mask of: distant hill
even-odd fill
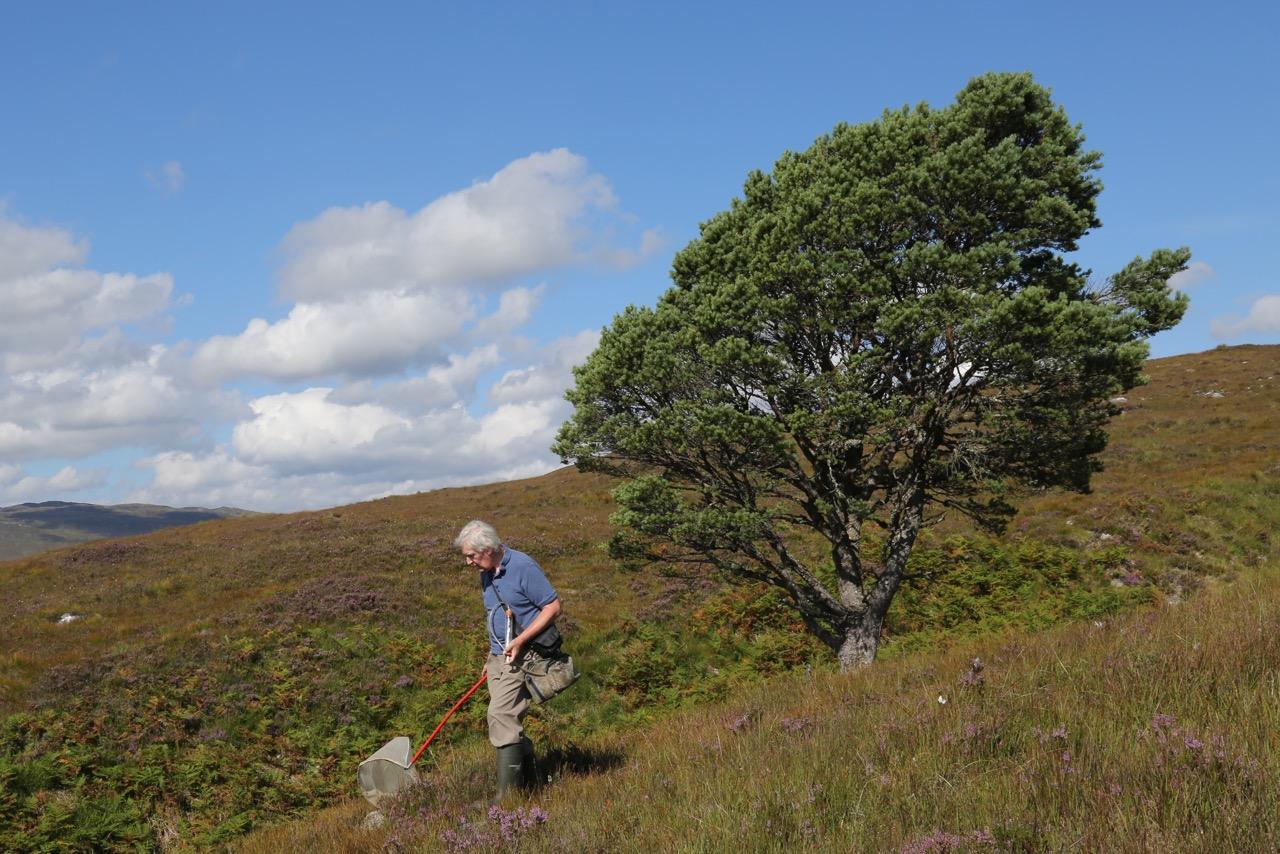
[[[0,560],[12,559],[59,547],[105,538],[145,534],[166,528],[183,526],[211,520],[255,515],[253,511],[227,507],[212,509],[194,507],[176,508],[158,505],[140,504],[103,505],[58,501],[18,504],[0,509]]]

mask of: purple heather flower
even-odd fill
[[[784,718],[780,721],[780,725],[785,731],[793,733],[798,732],[807,728],[813,724],[813,718],[809,717],[803,717],[791,718]]]
[[[933,852],[948,852],[965,850],[975,846],[993,846],[997,843],[994,836],[988,829],[980,829],[965,835],[961,835],[940,831],[935,831],[927,836],[904,845],[900,850],[900,854],[933,854]]]

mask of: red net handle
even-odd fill
[[[487,680],[487,669],[475,684],[464,694],[444,716],[436,727],[419,748],[412,758],[410,765],[415,765],[421,755],[441,730],[449,719],[475,692]]]

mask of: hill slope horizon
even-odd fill
[[[674,712],[714,701],[798,668],[830,669],[834,664],[773,592],[696,574],[682,577],[619,570],[606,558],[612,481],[563,469],[538,478],[389,498],[321,511],[247,517],[66,548],[0,565],[0,738],[0,815],[26,839],[64,838],[71,826],[105,849],[177,839],[196,845],[223,844],[253,829],[351,797],[354,764],[394,734],[417,734],[473,682],[483,656],[474,574],[461,565],[450,541],[468,518],[489,519],[509,542],[541,560],[566,602],[565,635],[587,676],[529,725],[551,754],[573,759],[591,739],[613,739]],[[990,539],[950,520],[921,540],[913,565],[937,583],[904,588],[891,613],[882,659],[1080,619],[1102,620],[1147,602],[1178,602],[1209,582],[1275,563],[1280,537],[1280,347],[1246,346],[1149,362],[1150,384],[1127,394],[1091,495],[1043,492],[1025,497],[1007,534]],[[442,752],[483,739],[483,704],[462,710],[438,743]],[[57,621],[66,611],[85,615],[68,626]]]
[[[167,528],[214,520],[252,515],[255,511],[231,507],[208,508],[196,507],[177,508],[161,505],[130,503],[110,505],[63,501],[41,501],[0,507],[0,561],[9,560],[51,549],[100,539],[144,534]]]

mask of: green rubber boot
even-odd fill
[[[499,805],[510,790],[518,788],[523,785],[525,773],[524,758],[524,746],[522,741],[497,748],[496,754],[497,762],[497,789],[491,805]]]
[[[541,783],[533,742],[527,736],[522,738],[521,744],[522,750],[523,774],[522,787],[527,790],[536,789]]]

